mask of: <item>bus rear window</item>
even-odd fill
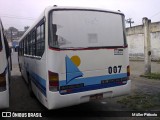
[[[126,43],[124,41],[125,37],[124,34],[123,15],[114,13],[98,11],[80,10],[61,10],[57,11],[53,11],[50,17],[50,23],[52,27],[50,29],[50,39],[49,41],[50,47],[65,48],[79,48],[98,47],[111,47],[125,46]]]

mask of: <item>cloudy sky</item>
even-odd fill
[[[160,9],[159,4],[160,6],[160,1],[158,0],[0,0],[0,16],[4,25],[5,29],[6,29],[11,26],[18,28],[19,30],[23,30],[24,26],[30,26],[42,12],[47,6],[57,5],[60,6],[74,6],[93,7],[114,10],[116,10],[114,11],[120,10],[125,14],[126,18],[126,19],[131,18],[135,23],[132,25],[137,25],[142,24],[142,18],[144,17],[148,17],[153,22],[155,22],[160,21]]]

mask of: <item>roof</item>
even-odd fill
[[[56,9],[59,10],[68,10],[66,9],[70,10],[68,9],[81,10],[87,10],[100,11],[110,12],[113,13],[125,15],[123,13],[119,11],[115,11],[106,9],[99,8],[89,7],[83,7],[69,6],[50,6],[45,9],[46,10]]]

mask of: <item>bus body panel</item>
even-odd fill
[[[9,106],[9,90],[5,90],[7,91],[0,92],[0,97],[1,95],[0,100],[0,108],[8,108]]]
[[[8,54],[6,49],[8,49],[5,47],[9,47],[5,44],[8,44],[6,40],[5,42],[6,39],[3,37],[5,37],[3,31],[4,33],[2,23],[0,19],[0,38],[1,36],[0,41],[1,42],[0,46],[1,44],[0,49],[0,109],[3,108],[8,108],[9,106],[9,80],[10,64],[9,64],[10,57],[11,56],[7,55]],[[2,82],[4,81],[4,80],[5,78],[5,84],[4,86]],[[8,56],[8,58],[6,57]]]
[[[23,57],[19,57],[19,60],[24,62],[20,62],[20,66],[22,66],[21,69],[22,75],[27,83],[30,82],[27,80],[31,79],[32,89],[35,95],[42,104],[47,107],[47,102],[46,98],[47,94],[46,89],[46,79],[47,81],[46,76],[47,76],[46,67],[46,60],[45,55],[46,57],[45,52],[40,60],[39,58],[35,59],[34,59],[26,55]]]
[[[80,62],[78,68],[82,71],[84,72],[85,71],[103,70],[107,69],[110,66],[122,65],[122,69],[123,67],[125,70],[123,71],[121,71],[121,73],[126,72],[126,71],[126,67],[129,65],[128,56],[128,48],[112,48],[114,49],[109,49],[85,50],[67,50],[57,51],[50,49],[48,51],[48,67],[49,69],[53,69],[54,67],[54,71],[60,74],[66,74],[66,62],[65,60],[67,55],[68,57],[68,58],[72,59],[72,57],[78,57],[76,58],[75,59],[75,63],[78,58]],[[119,55],[115,55],[114,51],[118,49],[123,50],[123,54]],[[111,61],[114,60],[115,62]],[[107,75],[107,70],[106,73]],[[58,64],[55,64],[56,63]]]
[[[0,109],[3,108],[8,108],[9,106],[9,84],[8,80],[9,82],[8,77],[8,70],[9,68],[7,66],[7,62],[5,52],[3,49],[0,53],[0,74],[4,73],[5,72],[6,86],[6,90],[5,91],[3,90],[1,91],[0,89]],[[0,88],[1,90],[1,86]]]
[[[47,100],[46,98],[47,94],[46,85],[47,81],[46,77],[47,79],[46,63],[46,53],[44,53],[41,59],[42,60],[36,59],[34,60],[32,67],[30,66],[31,67],[27,70],[29,70],[29,74],[32,78],[31,77],[32,81],[32,85],[35,87],[33,87],[33,91],[36,96],[42,104],[47,107]],[[29,57],[28,59],[30,59]]]
[[[1,55],[0,60],[0,74],[3,73],[6,68],[6,63],[7,65],[6,60],[5,51],[4,50],[0,52],[0,57]]]
[[[115,55],[115,50],[118,50],[116,49],[108,49],[88,50],[81,50],[77,51],[72,50],[60,51],[49,50],[48,59],[48,70],[58,74],[59,76],[59,89],[60,94],[64,95],[65,94],[75,93],[93,90],[106,88],[111,87],[115,87],[120,85],[124,85],[126,84],[128,79],[127,72],[127,66],[129,65],[127,55],[128,57],[128,49],[126,48],[124,49],[120,49],[123,50],[123,54],[119,55]],[[122,81],[117,81],[121,79],[121,78],[125,78],[127,80]],[[103,83],[108,83],[110,79],[110,83],[108,85]],[[111,82],[111,80],[118,80],[116,81]],[[66,92],[69,90],[71,92]]]
[[[63,38],[63,34],[69,38],[76,41],[77,39],[72,39],[72,35],[74,38],[78,38],[78,41],[81,39],[81,36],[76,36],[82,33],[76,31],[75,30],[76,34],[70,34],[75,32],[65,28],[70,27],[70,25],[74,26],[76,22],[72,24],[67,20],[63,23],[64,19],[59,21],[57,20],[63,18],[62,16],[59,16],[55,19],[50,21],[50,15],[56,11],[66,11],[71,10],[73,14],[74,10],[82,12],[78,12],[83,15],[83,11],[86,18],[91,18],[91,22],[86,20],[86,23],[92,24],[94,17],[99,11],[103,13],[108,12],[116,15],[107,14],[112,18],[117,18],[119,20],[125,15],[117,12],[112,12],[103,10],[84,8],[69,8],[52,7],[45,9],[45,10],[39,19],[35,22],[33,26],[29,28],[27,32],[21,37],[20,44],[24,38],[34,30],[36,30],[41,24],[42,19],[44,19],[45,25],[45,47],[44,54],[40,57],[33,55],[26,55],[24,54],[19,56],[19,61],[22,74],[27,82],[30,75],[31,77],[32,90],[38,99],[43,105],[49,109],[54,109],[68,106],[90,101],[90,96],[98,94],[102,94],[103,98],[110,97],[114,97],[127,94],[130,92],[131,82],[129,78],[128,71],[127,69],[129,65],[128,54],[128,49],[123,42],[125,41],[123,37],[125,36],[124,31],[122,30],[124,26],[122,25],[123,21],[119,21],[117,23],[120,28],[118,30],[123,33],[118,33],[119,37],[115,36],[116,35],[113,31],[117,29],[112,30],[112,32],[108,30],[108,32],[112,34],[107,38],[111,38],[114,34],[114,44],[111,39],[109,41],[109,45],[107,47],[98,45],[98,48],[91,46],[88,46],[92,48],[82,47],[78,47],[75,41],[75,46],[69,48],[59,48],[50,46],[49,39],[51,38],[48,34],[53,34],[49,26],[57,27],[57,33],[54,33],[62,40],[60,44],[64,44]],[[91,34],[87,32],[89,41],[94,43],[96,35],[92,33],[98,32],[98,34],[101,34],[100,39],[102,40],[106,34],[102,34],[105,29],[101,29],[101,33],[99,28],[97,31],[92,30],[91,24],[89,30],[91,29]],[[50,88],[50,73],[57,76],[58,74],[57,91],[53,91]],[[91,17],[88,17],[84,10],[96,12],[96,14],[92,14]],[[107,81],[111,80],[111,85],[107,86]],[[84,35],[87,30],[83,28],[83,33],[82,38]],[[104,17],[101,13],[100,18]],[[98,27],[93,26],[94,30]],[[81,24],[76,26],[81,27]],[[99,25],[102,22],[98,22]],[[84,23],[82,27],[85,27]],[[67,33],[69,30],[71,33]],[[92,86],[87,89],[88,86]],[[85,88],[85,89],[81,90],[81,88]],[[125,79],[123,82],[123,77]],[[67,17],[67,14],[64,16]],[[119,17],[116,17],[117,14]],[[97,17],[95,20],[99,18]],[[68,23],[66,27],[65,25]],[[55,78],[51,78],[52,80]],[[113,21],[116,22],[116,20]]]
[[[41,86],[42,86],[40,81],[44,81],[41,83],[45,83],[46,84],[46,70],[44,68],[45,68],[44,61],[42,61],[30,58],[31,57],[24,56],[26,57],[19,57],[19,61],[22,61],[20,62],[19,63],[21,70],[22,76],[27,83],[28,85],[29,83],[28,84],[29,80],[28,82],[29,78],[31,80],[31,84],[32,88],[34,94],[37,98],[43,105],[47,107],[48,103],[47,105],[46,93],[47,94],[46,89],[46,85],[44,88],[43,91]],[[44,66],[40,68],[36,68],[39,66]],[[40,72],[39,71],[43,69],[42,68],[45,70]],[[25,64],[23,63],[25,60]]]
[[[90,96],[92,95],[99,94],[103,94],[104,96],[104,98],[108,98],[124,95],[129,93],[131,89],[131,80],[128,80],[128,81],[126,85],[114,87],[102,89],[90,91],[83,92],[71,94],[63,95],[63,96],[58,93],[50,92],[48,94],[48,100],[54,100],[52,101],[48,101],[48,109],[55,109],[69,106],[78,104],[90,101]]]

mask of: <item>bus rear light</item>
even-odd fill
[[[49,81],[49,85],[52,86],[59,86],[59,85],[58,81]]]
[[[52,91],[58,91],[59,85],[59,78],[58,73],[53,73],[55,72],[48,71],[49,81],[49,90]]]
[[[127,76],[130,76],[130,66],[127,66]]]
[[[0,91],[2,91],[6,90],[6,76],[4,71],[1,75],[0,73]]]

